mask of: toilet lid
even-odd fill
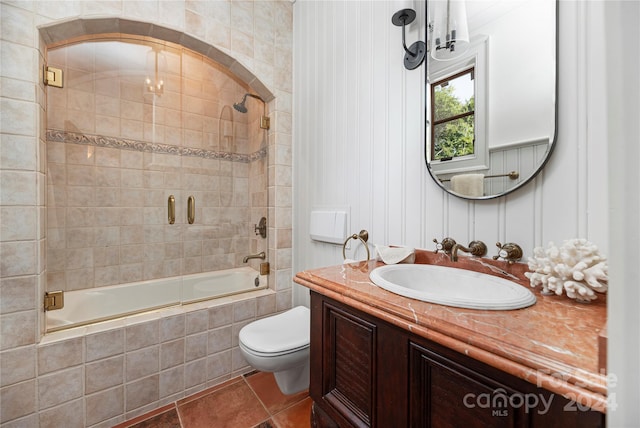
[[[303,306],[299,306],[282,313],[252,322],[241,329],[239,333],[239,341],[246,347],[259,353],[272,354],[285,353],[309,346],[310,338],[310,313],[309,309]]]

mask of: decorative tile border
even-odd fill
[[[233,162],[249,163],[267,157],[267,150],[266,146],[251,154],[242,154],[176,146],[167,144],[154,143],[106,136],[85,134],[58,130],[48,129],[46,135],[47,142],[60,142],[73,144],[112,148],[135,151],[182,156],[197,157],[209,159],[214,159],[225,160]]]

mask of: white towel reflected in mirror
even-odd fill
[[[484,174],[459,174],[461,175],[456,175],[451,178],[451,190],[463,196],[476,197],[484,196]]]

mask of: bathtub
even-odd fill
[[[46,331],[52,332],[155,310],[172,306],[189,304],[203,301],[267,288],[267,275],[261,275],[255,270],[249,267],[232,269],[123,284],[90,289],[64,292],[64,308],[46,312]]]

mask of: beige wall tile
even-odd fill
[[[24,277],[0,278],[0,314],[5,314],[22,311],[30,310],[36,308],[36,302],[35,302],[37,286],[37,281],[35,276],[22,276]]]
[[[2,387],[35,378],[36,374],[35,369],[35,354],[36,356],[35,346],[30,346],[2,352],[0,355],[0,387]]]
[[[137,263],[131,264],[120,265],[120,283],[127,283],[132,282],[139,281],[143,280],[144,276],[143,272],[144,268],[143,263]]]
[[[123,206],[122,204],[121,189],[116,189],[108,187],[98,187],[90,189],[95,193],[95,203],[97,206],[108,207],[114,207]]]
[[[113,15],[111,14],[120,15],[122,12],[122,2],[118,1],[110,0],[102,0],[100,1],[86,2],[82,2],[84,15]]]
[[[186,334],[192,334],[205,331],[207,330],[208,318],[208,314],[207,310],[200,310],[187,313],[186,318]]]
[[[122,355],[109,358],[85,365],[85,394],[90,394],[116,386],[124,384],[124,357]]]
[[[94,228],[84,227],[86,228],[72,228],[66,229],[67,233],[62,236],[63,241],[57,243],[55,240],[55,234],[50,234],[50,238],[48,240],[49,248],[72,249],[86,248],[90,247],[94,240]],[[72,211],[72,209],[68,209],[68,213]],[[61,230],[61,234],[65,232],[65,230]],[[67,253],[70,255],[73,253]]]
[[[27,10],[2,3],[1,7],[0,15],[3,31],[2,38],[5,40],[16,43],[23,44],[27,46],[33,46],[35,42],[35,35],[33,21],[33,14]]]
[[[103,187],[119,187],[121,184],[120,172],[121,172],[119,168],[107,167],[96,167],[96,185]]]
[[[81,397],[83,393],[83,386],[84,380],[82,375],[83,371],[81,366],[70,369],[43,376],[38,377],[38,404],[40,409],[44,409],[58,405]]]
[[[145,347],[158,344],[159,342],[159,325],[158,321],[152,321],[133,325],[126,327],[126,350],[129,351],[136,350]]]
[[[185,336],[185,315],[181,314],[161,319],[160,324],[160,341],[164,342],[176,339]]]
[[[234,322],[238,322],[256,318],[256,301],[252,299],[249,300],[246,300],[237,302],[233,304],[233,318]]]
[[[22,80],[33,82],[37,81],[37,77],[39,76],[36,58],[36,51],[33,49],[22,44],[13,43],[8,41],[2,40],[0,43],[0,58],[3,64],[2,76]]]
[[[0,80],[1,85],[0,88],[0,94],[4,97],[23,101],[36,102],[36,93],[33,82],[14,79],[6,77],[2,77]]]
[[[176,28],[180,29],[185,28],[185,20],[184,1],[167,0],[159,2],[159,7],[158,11],[159,15],[159,23],[166,24],[171,28]]]
[[[231,350],[227,350],[225,351],[210,355],[207,358],[207,379],[210,380],[218,378],[222,376],[230,374],[232,370],[231,364],[232,354]]]
[[[36,274],[37,269],[36,250],[36,243],[33,241],[16,241],[14,242],[4,242],[0,248],[0,269],[5,277],[24,275]]]
[[[157,21],[159,16],[159,3],[163,3],[156,0],[147,0],[145,1],[140,0],[134,1],[123,2],[123,11],[126,16],[133,18],[138,18],[144,21],[151,22]]]
[[[72,428],[81,428],[85,426],[84,419],[83,400],[79,399],[48,410],[42,411],[39,414],[39,428],[58,428],[62,426]]]
[[[160,373],[159,388],[160,399],[182,392],[184,388],[184,371],[182,367],[177,367],[164,371]]]
[[[88,426],[109,420],[124,413],[124,387],[120,386],[114,388],[86,396],[85,401],[86,424]],[[106,426],[113,426],[113,423],[110,423]]]
[[[233,304],[228,304],[226,305],[216,306],[210,309],[209,310],[209,328],[213,329],[231,324],[233,321]]]
[[[159,372],[159,355],[160,349],[157,345],[129,352],[126,355],[126,372],[125,370],[126,381],[129,382]]]
[[[25,417],[13,420],[2,425],[5,428],[14,428],[33,427],[37,427],[39,423],[38,420],[38,416],[35,412],[31,414],[26,416]]]
[[[94,271],[95,279],[95,287],[99,287],[111,285],[115,285],[120,283],[120,266],[107,266],[105,267],[96,267]]]
[[[68,249],[66,253],[66,264],[65,268],[68,270],[82,269],[85,268],[91,268],[94,266],[93,257],[93,250],[89,251],[83,247],[82,249]]]
[[[198,385],[202,385],[203,387],[206,380],[206,359],[202,359],[193,361],[185,364],[184,369],[185,389],[192,388]]]
[[[118,117],[113,117],[101,115],[96,115],[96,121],[95,130],[96,134],[101,135],[109,135],[114,133],[121,134],[121,119]]]
[[[240,351],[237,347],[236,347],[232,349],[231,363],[232,367],[232,371],[236,371],[240,370],[249,366],[247,362],[245,360]]]
[[[90,288],[94,288],[94,270],[91,266],[91,268],[73,269],[66,269],[65,273],[66,279],[66,290],[69,291]]]
[[[92,187],[86,186],[66,186],[67,206],[76,207],[90,207],[95,205],[96,196],[94,191]]]
[[[274,295],[269,295],[265,296],[259,297],[256,300],[257,310],[257,314],[256,312],[257,317],[261,317],[272,314],[276,311],[276,299]]]
[[[37,200],[36,197],[36,175],[34,172],[18,171],[9,171],[5,170],[0,172],[0,205],[36,205]]]
[[[276,296],[276,311],[282,311],[291,308],[292,302],[291,289],[287,289],[284,291],[279,291]]]
[[[205,357],[207,354],[207,347],[208,333],[205,332],[192,335],[186,337],[185,348],[185,361],[189,362],[198,359]]]
[[[33,137],[14,135],[2,134],[0,137],[0,143],[2,146],[2,150],[0,150],[0,166],[7,169],[24,170],[30,171],[36,169],[36,159],[37,139]]]
[[[98,86],[106,86],[102,83],[100,85],[96,84],[95,107],[96,114],[104,116],[108,116],[118,118],[121,116],[121,104],[119,99],[110,91],[105,95],[100,94],[98,91]],[[100,82],[109,82],[105,80]],[[108,135],[115,135],[113,134],[105,134]]]
[[[84,342],[83,338],[77,338],[38,347],[38,374],[41,375],[49,373],[82,364],[83,360],[83,348]]]
[[[120,167],[120,157],[121,151],[117,149],[111,148],[97,147],[95,150],[95,161],[97,166],[108,167]]]
[[[154,375],[127,384],[125,388],[125,397],[126,395],[125,409],[127,412],[157,401],[159,398],[159,375]]]
[[[173,341],[162,343],[160,347],[160,369],[162,370],[180,365],[181,370],[185,359],[185,338],[181,338]]]
[[[208,353],[213,354],[227,350],[231,348],[232,344],[232,329],[231,325],[226,327],[223,327],[212,330],[209,331],[208,338]]]
[[[89,92],[84,90],[68,89],[67,94],[67,110],[76,110],[84,112],[95,112],[95,96],[93,92]]]
[[[93,334],[86,336],[86,360],[88,362],[120,354],[124,352],[124,329],[116,329],[101,333]]]
[[[31,240],[36,239],[37,217],[37,208],[33,207],[2,207],[0,210],[0,240],[4,241]]]
[[[36,406],[35,379],[29,381],[20,383],[0,389],[0,424],[29,414],[36,411]]]
[[[95,165],[95,148],[90,146],[76,145],[70,144],[66,144],[64,148],[65,148],[65,159],[68,164],[81,165]]]

